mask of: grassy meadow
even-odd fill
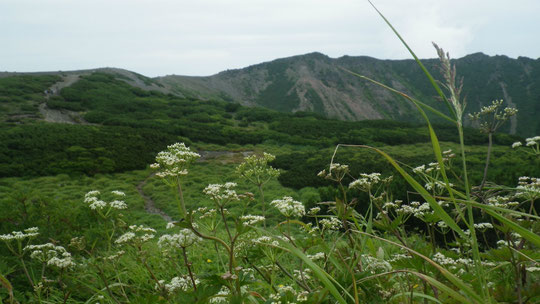
[[[540,303],[540,150],[540,136],[525,138],[497,132],[518,110],[496,101],[473,114],[466,111],[453,66],[445,53],[437,47],[442,72],[438,83],[419,60],[419,66],[449,111],[441,112],[408,95],[361,75],[350,73],[401,96],[417,107],[422,124],[385,121],[346,122],[329,119],[310,113],[283,113],[217,101],[185,98],[132,87],[118,75],[100,72],[85,75],[53,96],[44,92],[61,76],[39,75],[0,78],[0,198],[0,303],[445,303]],[[39,107],[73,115],[79,122],[72,124],[43,122]],[[469,113],[477,128],[465,128],[462,120]],[[446,123],[432,125],[432,115]]]

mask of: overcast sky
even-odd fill
[[[20,72],[86,69],[109,66],[128,69],[151,77],[172,74],[205,76],[229,69],[240,68],[270,60],[317,51],[332,57],[365,55],[383,59],[402,59],[410,56],[366,0],[37,0],[0,0],[0,71],[16,71]],[[435,41],[455,58],[476,52],[513,57],[524,56],[536,59],[540,57],[540,0],[372,0],[395,26],[421,58],[437,57],[430,41]]]

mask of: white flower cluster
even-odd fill
[[[349,172],[349,167],[348,165],[344,165],[337,163],[332,163],[329,168],[328,174],[325,169],[316,174],[320,177],[331,180],[337,181],[341,181]]]
[[[277,292],[270,295],[268,300],[270,304],[293,304],[296,302],[291,302],[288,300],[282,298],[288,298],[289,295],[295,298],[297,302],[303,302],[307,301],[307,297],[310,293],[304,292],[298,293],[292,286],[279,284],[277,287]]]
[[[314,260],[312,261],[321,260],[325,258],[325,256],[324,252],[320,252],[316,253],[312,255],[308,254],[307,257],[312,260]]]
[[[492,229],[493,227],[494,226],[490,223],[475,223],[474,225],[475,229],[481,230]]]
[[[421,173],[429,174],[435,171],[439,171],[440,169],[439,163],[435,162],[432,162],[427,165],[423,165],[413,168],[413,170],[412,171],[417,174],[423,174]]]
[[[261,236],[261,237],[254,239],[253,242],[264,245],[279,246],[279,242],[277,240],[273,240],[271,237],[265,236]]]
[[[406,205],[401,205],[401,207],[395,210],[398,214],[402,213],[403,214],[411,214],[418,218],[422,219],[423,218],[425,214],[431,213],[432,214],[433,212],[430,207],[429,203],[425,202],[421,204],[419,203],[421,202],[413,201]]]
[[[18,231],[14,231],[10,233],[6,234],[0,235],[0,240],[5,241],[18,240],[22,240],[26,238],[31,238],[36,236],[39,235],[39,231],[38,227],[34,227],[26,229],[25,228],[24,232]]]
[[[532,148],[535,154],[539,154],[540,152],[540,136],[533,136],[535,137],[527,138],[525,140],[525,146],[530,147]],[[516,148],[524,145],[523,144],[521,141],[517,141],[512,144],[512,148]]]
[[[134,244],[139,245],[146,242],[155,237],[156,230],[152,228],[146,227],[142,225],[131,225],[129,227],[130,231],[125,233],[118,238],[114,243],[121,244],[130,243]]]
[[[240,200],[235,190],[231,190],[238,185],[232,182],[228,182],[224,184],[210,184],[202,191],[207,195],[211,197],[214,201],[221,205],[222,205],[226,202],[235,201]]]
[[[320,220],[319,223],[322,225],[323,229],[334,230],[339,230],[342,226],[343,224],[341,220],[334,216],[330,216],[332,217],[325,218]]]
[[[378,259],[370,255],[364,254],[361,256],[363,263],[365,266],[365,271],[367,271],[371,273],[372,274],[390,271],[392,270],[392,266],[389,262],[382,259]]]
[[[159,284],[163,286],[166,291],[170,294],[173,294],[179,291],[187,292],[193,289],[193,284],[190,278],[186,277],[173,277],[170,283],[165,283],[165,281],[163,280],[159,280]],[[199,284],[200,282],[199,280],[195,278],[195,284]],[[157,290],[158,286],[156,286]]]
[[[215,209],[210,209],[206,207],[201,207],[197,209],[196,209],[195,213],[200,213],[199,219],[213,218],[214,217],[217,215],[217,210]],[[224,213],[225,211],[228,209],[224,209]]]
[[[274,160],[275,156],[271,154],[265,152],[262,156],[252,155],[245,157],[243,162],[236,168],[236,172],[256,184],[263,184],[271,178],[276,177],[280,175],[280,171],[268,165],[268,163]]]
[[[539,145],[540,143],[540,136],[533,136],[535,137],[527,138],[526,139],[526,146],[530,146]]]
[[[510,234],[509,239],[505,240],[500,240],[495,244],[497,244],[499,248],[501,248],[509,246],[514,247],[518,247],[521,243],[522,239],[520,234],[514,232]]]
[[[199,158],[200,158],[200,154],[191,151],[189,147],[186,147],[184,143],[175,143],[175,144],[167,146],[167,150],[159,152],[156,158],[156,163],[150,165],[151,168],[159,170],[156,174],[157,176],[162,178],[171,177],[176,177],[188,174],[187,166]]]
[[[442,181],[434,180],[426,183],[424,186],[427,190],[438,189],[438,190],[442,190],[446,188],[446,184]],[[455,186],[451,183],[449,183],[449,186],[451,187]]]
[[[90,209],[95,210],[102,210],[108,206],[112,209],[122,210],[127,208],[127,204],[121,200],[114,200],[109,203],[102,200],[98,199],[98,197],[101,193],[96,190],[87,192],[84,199],[85,203],[89,204]],[[114,196],[121,197],[125,197],[125,193],[117,190],[110,191]]]
[[[432,256],[432,260],[442,266],[448,266],[448,269],[455,270],[459,269],[458,274],[460,275],[465,273],[463,267],[467,268],[474,265],[474,261],[469,258],[459,258],[455,259],[448,257],[441,253],[437,252]],[[498,264],[492,262],[486,261],[481,261],[481,264],[487,267],[493,267]]]
[[[497,121],[503,122],[507,120],[511,117],[517,114],[518,110],[514,108],[507,107],[500,111],[499,110],[503,103],[503,100],[494,100],[491,105],[485,106],[481,108],[479,112],[473,114],[469,114],[469,118],[472,120],[481,120],[482,117],[485,117],[480,124],[481,129],[485,132],[490,130],[490,128],[493,128],[492,123],[489,119]]]
[[[158,246],[161,248],[185,248],[190,246],[200,241],[200,237],[196,236],[190,229],[184,228],[179,233],[171,235],[167,234],[161,236],[158,241]]]
[[[308,212],[309,215],[315,215],[319,213],[321,209],[320,207],[315,207],[311,208]]]
[[[32,251],[29,258],[35,259],[50,266],[55,266],[59,268],[64,269],[69,268],[75,266],[75,263],[73,262],[71,254],[65,250],[65,248],[61,246],[57,246],[51,243],[45,243],[47,244],[35,245],[29,245],[24,248],[25,251]]]
[[[381,174],[379,173],[370,173],[372,174],[361,173],[359,179],[355,180],[349,184],[349,188],[355,189],[354,188],[358,189],[362,191],[369,191],[374,186],[381,181],[381,177],[380,179]]]
[[[487,205],[498,207],[505,208],[513,207],[519,205],[519,203],[514,201],[511,201],[511,198],[507,196],[494,196],[496,197],[491,197],[487,199]]]
[[[540,197],[540,178],[523,176],[519,178],[517,189],[516,196],[529,200],[535,200]]]
[[[123,250],[121,250],[116,253],[109,256],[103,258],[104,260],[108,260],[110,261],[118,259],[120,257],[125,254],[125,251]]]
[[[300,281],[306,280],[310,280],[312,271],[310,268],[307,268],[303,270],[293,270],[293,274],[296,279]]]
[[[288,196],[284,196],[282,200],[273,200],[270,204],[278,209],[281,214],[288,218],[295,217],[301,217],[305,215],[305,210],[304,206],[301,202],[293,200],[293,198]]]
[[[266,219],[265,218],[264,216],[250,215],[243,215],[245,216],[240,216],[240,218],[239,218],[243,223],[244,226],[248,226],[253,225],[257,223],[262,222]]]
[[[230,293],[228,288],[226,286],[222,286],[222,287],[219,292],[214,295],[209,301],[210,304],[228,303],[226,302],[228,302],[227,297],[228,297]]]
[[[529,272],[540,272],[540,267],[537,267],[533,266],[531,267],[526,267],[526,270]]]
[[[399,253],[394,253],[390,259],[388,259],[388,262],[394,262],[406,259],[412,259],[412,256],[409,254]]]

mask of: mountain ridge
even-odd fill
[[[0,72],[0,78],[15,75],[76,75],[80,76],[100,72],[109,73],[133,86],[149,91],[153,90],[182,97],[233,102],[249,106],[260,106],[283,112],[314,112],[327,117],[345,120],[390,119],[405,121],[419,121],[419,116],[414,106],[400,97],[381,87],[350,74],[347,70],[366,76],[410,95],[438,109],[445,110],[445,106],[437,98],[436,93],[415,61],[411,59],[383,60],[368,56],[342,56],[334,59],[318,51],[305,54],[276,59],[239,69],[226,70],[210,76],[196,76],[168,75],[151,78],[131,71],[115,68],[102,68],[74,71],[23,73],[12,73]],[[456,64],[458,75],[465,77],[463,94],[467,101],[467,112],[473,112],[497,99],[505,99],[509,106],[515,106],[520,111],[504,131],[527,136],[540,134],[540,122],[536,118],[540,112],[540,59],[521,57],[515,59],[502,55],[491,56],[478,52],[451,61]],[[421,59],[425,66],[438,79],[438,59]]]

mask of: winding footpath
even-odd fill
[[[152,214],[156,214],[162,217],[165,221],[169,222],[173,221],[171,217],[166,213],[157,207],[152,199],[144,193],[143,188],[146,184],[148,180],[149,179],[155,175],[154,173],[150,175],[146,178],[146,179],[140,182],[136,187],[137,190],[140,196],[144,199],[145,203],[145,208],[146,212]]]
[[[223,163],[229,162],[237,157],[244,158],[254,153],[253,151],[231,152],[233,151],[199,151],[201,158],[197,161],[201,161],[203,162],[211,160],[218,160]],[[155,203],[149,196],[144,193],[143,188],[145,186],[149,179],[156,175],[152,173],[144,180],[139,183],[136,187],[139,194],[143,199],[145,203],[145,209],[147,213],[152,214],[156,214],[162,217],[165,221],[169,222],[173,221],[170,215],[169,215],[162,210],[156,207]]]

